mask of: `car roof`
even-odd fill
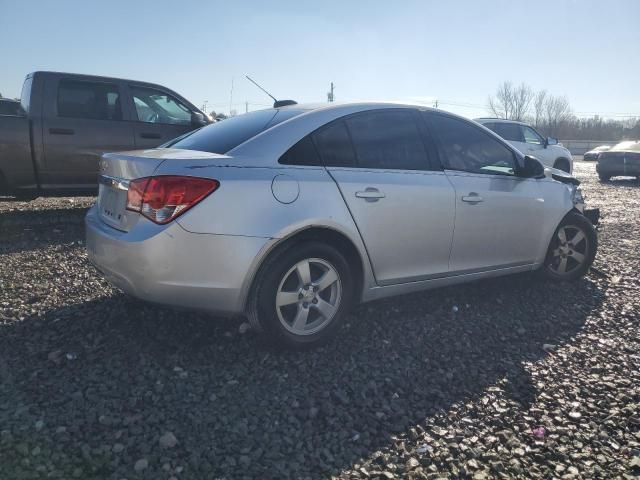
[[[516,124],[526,126],[530,126],[530,124],[521,121],[506,119],[498,118],[484,117],[474,118],[473,120],[479,123],[505,123]]]

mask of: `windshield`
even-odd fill
[[[166,147],[194,150],[223,154],[229,151],[265,130],[286,120],[303,113],[303,110],[287,109],[280,110],[272,109],[265,109],[237,116],[206,126],[186,136],[180,137],[173,143],[165,144]]]

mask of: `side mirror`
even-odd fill
[[[208,122],[203,114],[199,112],[192,112],[191,117],[191,125],[200,127],[208,124],[210,122]]]
[[[551,137],[547,137],[546,141],[546,145],[557,145],[558,143],[558,139]]]
[[[518,170],[518,176],[524,178],[541,178],[544,174],[544,166],[534,157],[527,155],[524,158],[524,163],[522,167]]]

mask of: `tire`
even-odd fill
[[[598,175],[601,182],[608,182],[610,179],[611,177],[612,176],[600,173]]]
[[[354,287],[353,276],[348,263],[341,252],[327,244],[310,241],[303,241],[278,252],[266,261],[256,278],[254,293],[255,297],[253,309],[249,314],[251,323],[264,333],[269,340],[279,346],[291,349],[302,349],[314,347],[324,343],[336,334],[352,302]],[[322,284],[322,278],[331,283]]]
[[[557,281],[568,281],[575,280],[586,274],[594,260],[597,250],[597,234],[593,225],[585,216],[574,211],[566,215],[555,231],[549,246],[545,260],[541,270],[546,278]]]
[[[561,170],[565,172],[570,173],[570,164],[568,160],[564,159],[558,159],[554,164],[554,168]]]

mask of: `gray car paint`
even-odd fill
[[[390,172],[279,165],[276,159],[301,138],[330,121],[351,113],[382,108],[417,108],[413,106],[371,103],[328,107],[308,111],[262,133],[223,155],[168,149],[105,155],[104,173],[125,180],[150,175],[183,175],[218,179],[220,188],[171,224],[160,227],[132,212],[126,213],[136,217],[128,231],[115,230],[100,220],[99,205],[91,209],[87,217],[87,245],[90,259],[140,297],[164,303],[184,305],[184,288],[190,288],[188,305],[215,312],[240,313],[246,309],[249,291],[258,268],[276,246],[309,228],[330,229],[343,235],[356,247],[363,268],[362,301],[515,272],[529,271],[542,264],[552,234],[565,214],[573,209],[571,186],[553,180],[548,173],[540,179],[507,178],[496,175],[465,175],[458,172]],[[273,197],[272,181],[283,173],[297,181],[300,190],[296,200],[286,204]],[[377,201],[355,197],[355,192],[374,187],[386,194]],[[476,192],[487,198],[484,205],[461,203],[461,197]],[[167,288],[167,271],[183,278],[174,291]],[[172,257],[176,237],[189,254]],[[155,256],[162,256],[162,270],[152,265]],[[190,265],[196,273],[188,283],[185,279]],[[231,252],[235,261],[218,263]],[[148,238],[140,239],[139,232],[156,232]],[[131,248],[140,249],[140,257],[131,254]],[[511,146],[486,130],[519,156]],[[146,243],[153,249],[151,253],[144,251]],[[456,211],[461,214],[453,229]],[[420,202],[433,206],[422,210]]]

